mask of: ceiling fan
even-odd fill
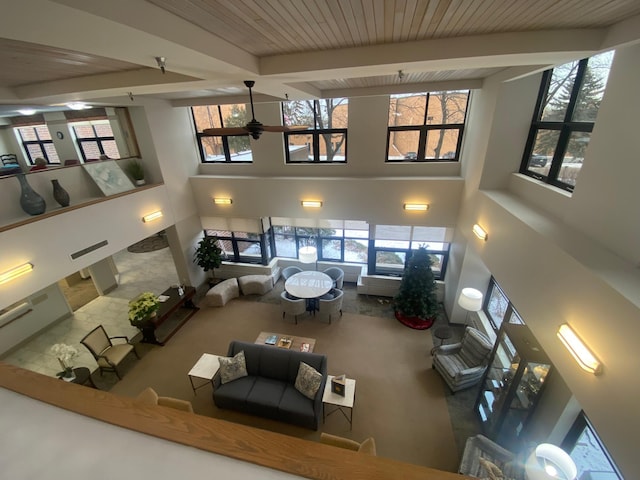
[[[243,127],[234,127],[212,128],[204,129],[202,134],[209,135],[244,135],[249,134],[253,138],[257,140],[263,132],[285,132],[297,130],[305,130],[308,128],[306,127],[291,128],[286,126],[274,126],[264,125],[255,119],[254,107],[252,93],[252,88],[256,83],[250,79],[243,82],[249,90],[250,100],[252,119]]]

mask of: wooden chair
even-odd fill
[[[189,401],[171,397],[159,396],[152,387],[148,387],[140,393],[136,398],[136,402],[146,405],[156,405],[169,407],[187,412],[194,413],[192,405]]]
[[[109,337],[106,332],[103,326],[99,325],[86,335],[80,342],[90,351],[97,363],[101,374],[106,370],[115,372],[119,379],[122,379],[117,367],[132,350],[138,359],[140,358],[134,346],[129,343],[128,337],[122,336]],[[124,339],[126,343],[120,344],[115,344],[111,341],[115,339]]]
[[[320,442],[325,444],[347,449],[361,453],[368,454],[376,457],[376,448],[375,439],[372,437],[366,438],[363,442],[359,442],[339,436],[324,433],[321,433]]]

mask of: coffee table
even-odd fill
[[[277,347],[280,339],[284,338],[288,338],[292,340],[291,344],[288,349],[301,351],[302,344],[308,344],[309,348],[306,352],[312,353],[315,346],[316,339],[312,338],[289,335],[280,333],[270,332],[260,332],[254,343],[266,345],[265,341],[268,337],[276,335],[276,344],[271,346]]]
[[[212,354],[204,353],[188,373],[188,375],[194,394],[197,394],[196,390],[210,383],[213,385],[213,379],[219,368],[219,358],[220,356]],[[207,381],[198,386],[194,385],[193,380],[195,378],[199,378]]]
[[[350,429],[352,429],[353,409],[355,401],[355,392],[356,380],[347,378],[345,380],[345,395],[343,396],[336,394],[331,391],[331,380],[335,377],[332,375],[328,375],[326,381],[322,399],[323,403],[323,423],[329,415],[337,411],[340,411],[350,424]],[[328,405],[336,407],[327,413],[327,407]],[[349,416],[345,413],[345,409],[349,409]]]

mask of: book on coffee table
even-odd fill
[[[300,348],[300,351],[303,352],[308,352],[310,348],[310,344],[308,343],[303,343]]]
[[[277,335],[269,335],[265,340],[265,344],[271,345],[275,345],[277,340]]]
[[[278,347],[283,348],[290,348],[292,343],[292,339],[290,338],[284,337],[280,339],[277,345]]]

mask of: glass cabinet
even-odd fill
[[[488,367],[481,384],[475,404],[475,409],[481,421],[484,434],[501,445],[513,451],[519,447],[529,420],[543,391],[546,380],[551,370],[551,364],[544,352],[529,330],[527,326],[519,324],[503,323],[489,361]]]

